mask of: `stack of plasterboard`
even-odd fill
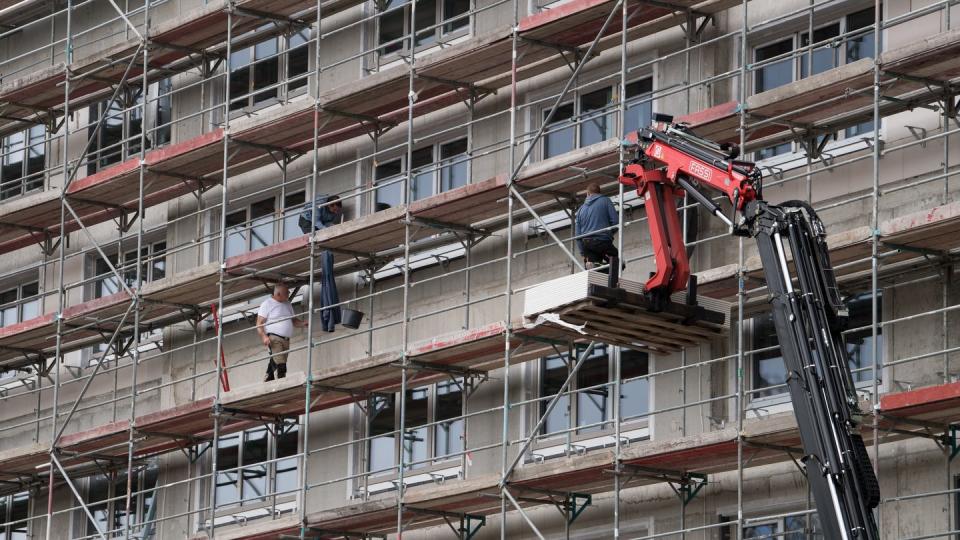
[[[696,305],[688,305],[685,292],[674,293],[670,304],[658,311],[653,311],[649,299],[644,296],[642,284],[621,279],[618,288],[607,287],[607,275],[592,271],[586,271],[555,279],[529,289],[525,292],[524,309],[525,323],[531,326],[546,325],[564,329],[569,332],[607,343],[658,353],[668,353],[678,351],[687,346],[694,346],[720,336],[728,330],[731,306],[728,302],[700,296]]]

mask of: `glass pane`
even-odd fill
[[[39,292],[38,282],[35,282],[21,286],[21,300],[23,300],[21,307],[21,320],[27,320],[39,316],[39,308],[40,300],[37,296]]]
[[[239,473],[236,469],[239,464],[239,446],[240,434],[220,438],[217,450],[217,474],[216,497],[218,506],[235,503],[240,500],[240,490],[237,482]]]
[[[140,152],[140,137],[143,126],[144,106],[142,88],[138,90],[138,94],[132,107],[126,114],[128,119],[128,126],[126,136],[128,149],[124,158]]]
[[[166,242],[160,242],[153,245],[153,251],[152,272],[149,279],[154,280],[158,280],[165,277],[166,260],[165,257]]]
[[[873,132],[873,121],[871,120],[850,127],[845,129],[845,137],[849,138],[864,135]]]
[[[118,532],[128,525],[127,521],[126,504],[125,499],[127,492],[127,476],[125,472],[118,473],[113,483],[114,487],[113,498],[113,512],[111,518],[111,522],[109,526],[109,530]],[[121,536],[117,533],[116,536]]]
[[[466,185],[468,181],[467,140],[461,139],[453,142],[441,145],[441,157],[443,160],[441,171],[441,182],[440,191],[446,191]]]
[[[755,152],[755,160],[760,160],[769,158],[780,155],[786,154],[792,151],[792,144],[788,142],[761,149]]]
[[[251,63],[252,53],[252,48],[248,47],[244,49],[232,52],[230,58],[230,67],[231,71],[235,71],[241,68],[245,67]]]
[[[416,29],[418,30],[416,38],[416,46],[418,47],[431,44],[437,41],[438,28],[433,28],[437,23],[437,5],[436,0],[417,0],[416,11]]]
[[[151,135],[154,145],[158,146],[166,144],[171,141],[172,103],[172,83],[169,78],[160,80],[157,85],[156,118]]]
[[[259,103],[278,96],[276,84],[279,80],[279,59],[276,55],[278,44],[277,38],[272,38],[255,45],[255,58],[257,62],[253,67],[253,90],[268,89],[254,94],[254,103]]]
[[[230,110],[242,109],[249,104],[249,97],[246,96],[250,91],[250,67],[244,67],[230,72],[230,95],[231,99]]]
[[[821,73],[837,66],[838,60],[838,48],[834,47],[828,40],[839,36],[840,30],[839,22],[819,29],[814,30],[814,43],[819,43],[827,41],[826,45],[818,47],[813,51],[813,74]],[[807,77],[809,53],[800,56],[801,70],[801,78]],[[809,34],[804,32],[801,36],[801,43],[803,47],[809,45]]]
[[[849,312],[848,327],[853,331],[844,335],[850,370],[863,370],[852,372],[853,381],[857,383],[871,381],[874,349],[878,349],[878,369],[882,367],[883,361],[882,349],[883,345],[882,326],[877,327],[876,343],[874,343],[871,326],[872,322],[872,295],[865,294],[854,297],[846,302]],[[882,321],[882,292],[878,297],[878,321]]]
[[[99,298],[105,296],[119,292],[121,288],[120,282],[116,274],[113,273],[106,260],[98,259],[95,266],[95,275],[102,277],[97,281],[95,289],[95,296]],[[117,264],[117,259],[116,255],[109,255],[109,263],[115,267]]]
[[[754,384],[753,389],[758,391],[753,393],[754,398],[768,396],[783,393],[787,391],[786,387],[772,388],[767,387],[785,384],[786,380],[786,370],[783,359],[778,349],[767,351],[752,354],[754,370],[753,380]],[[768,348],[779,344],[771,313],[752,318],[753,326],[751,346],[753,350]]]
[[[634,417],[645,414],[649,411],[649,379],[639,379],[630,381],[630,379],[648,374],[648,354],[628,349],[620,349],[621,381],[628,381],[621,384],[621,418]]]
[[[564,358],[557,356],[542,359],[542,369],[540,389],[540,414],[543,415],[552,396],[556,394],[567,377],[568,372],[567,365]],[[547,434],[566,429],[570,427],[569,395],[565,395],[560,398],[552,411],[547,417],[543,425],[542,433]]]
[[[147,469],[142,472],[142,483],[139,489],[141,492],[139,496],[143,500],[142,510],[142,514],[136,517],[134,523],[144,523],[152,520],[156,518],[152,511],[156,498],[156,485],[158,480],[159,470],[156,465],[150,465]]]
[[[102,168],[111,164],[119,162],[123,159],[122,143],[123,139],[123,123],[124,118],[123,107],[116,102],[112,102],[107,112],[100,131],[101,138],[99,147],[100,151],[99,167]],[[96,121],[95,117],[92,121]]]
[[[369,426],[369,434],[371,438],[369,448],[369,471],[385,471],[394,466],[396,449],[395,444],[395,426],[396,400],[394,395],[388,396],[375,396],[371,401],[369,406],[372,413]]]
[[[301,212],[305,203],[305,192],[296,192],[298,193],[289,194],[284,197],[283,212],[283,239],[290,239],[304,234],[300,228],[298,223]]]
[[[226,220],[226,231],[227,235],[226,250],[226,256],[228,257],[240,254],[247,251],[247,230],[245,225],[246,217],[246,211],[242,210],[227,215]]]
[[[267,465],[262,463],[268,460],[268,440],[266,427],[244,432],[244,444],[242,450],[242,456],[243,466],[242,470],[243,486],[242,496],[245,504],[255,499],[262,500],[267,493]]]
[[[847,39],[845,61],[849,63],[866,58],[871,58],[874,54],[874,34],[872,30],[868,30]],[[875,17],[873,8],[869,8],[847,16],[847,33],[874,25]]]
[[[279,459],[276,463],[276,482],[275,493],[281,494],[295,490],[299,485],[299,478],[297,474],[298,466],[298,459],[296,456],[298,452],[298,428],[295,423],[284,433],[280,435],[277,441],[277,458],[288,458],[286,459]]]
[[[792,58],[786,58],[766,65],[755,72],[755,92],[758,93],[778,87],[791,82],[793,78],[793,67],[794,63]],[[757,48],[755,52],[755,59],[757,63],[793,51],[792,39],[788,39],[766,46]]]
[[[816,512],[802,516],[794,516],[785,518],[785,531],[796,531],[790,534],[785,534],[785,540],[806,540],[812,538],[822,538],[823,532],[820,523],[819,516]]]
[[[429,387],[422,387],[408,390],[406,396],[407,400],[405,414],[406,424],[403,437],[404,458],[408,468],[418,468],[426,465],[427,453],[427,440],[428,430],[424,427],[419,427],[429,422],[429,409],[428,405]],[[415,462],[420,462],[412,465]]]
[[[605,111],[612,101],[612,93],[610,87],[585,94],[580,99],[582,120],[580,127],[580,147],[586,146],[603,141],[611,135],[612,119],[612,113]]]
[[[376,189],[376,202],[379,204],[376,210],[380,210],[386,207],[390,207],[398,205],[402,203],[402,187],[403,183],[400,177],[402,170],[402,162],[398,159],[376,166],[375,171],[375,180],[379,187]]]
[[[596,347],[589,358],[585,360],[577,374],[577,426],[582,427],[579,432],[601,431],[604,426],[600,422],[606,421],[609,417],[609,396],[610,386],[606,385],[610,381],[609,366],[609,361],[605,348]]]
[[[2,198],[8,198],[22,194],[22,182],[21,180],[24,175],[23,166],[25,142],[25,132],[20,132],[11,135],[5,138],[3,148],[2,170],[0,172],[3,181],[2,192]]]
[[[29,505],[29,501],[30,497],[28,493],[21,493],[13,496],[11,508],[10,519],[11,523],[9,533],[6,538],[10,540],[26,540],[28,531]]]
[[[546,130],[543,137],[544,158],[547,158],[563,154],[574,149],[574,139],[575,131],[570,121],[573,116],[573,104],[569,103],[558,108]],[[543,112],[544,121],[549,111],[549,110]]]
[[[251,204],[251,249],[257,249],[274,243],[274,224],[275,198],[270,198]]]
[[[412,154],[412,172],[411,195],[410,200],[418,200],[430,196],[434,194],[434,180],[433,147],[427,147],[416,150]]]
[[[405,26],[404,22],[407,15],[407,8],[399,7],[407,2],[399,0],[391,0],[387,5],[384,14],[379,17],[378,41],[378,45],[382,45],[381,54],[387,54],[401,50],[404,46],[404,41],[400,39],[405,35]]]
[[[649,100],[652,90],[652,79],[645,79],[627,84],[626,89],[626,116],[624,124],[624,135],[643,128],[650,126],[652,117],[652,101]]]
[[[288,77],[288,91],[298,88],[306,86],[308,81],[307,77],[302,77],[292,80],[297,76],[306,74],[309,70],[309,60],[310,54],[307,42],[309,39],[309,30],[303,30],[298,33],[294,34],[289,38],[288,45],[287,61]]]
[[[98,474],[89,479],[87,495],[88,508],[94,519],[92,523],[87,517],[87,534],[95,534],[98,529],[105,532],[110,529],[110,518],[108,514],[108,503],[104,502],[100,504],[88,504],[107,500],[109,496],[110,479],[102,474]]]
[[[461,417],[463,400],[460,382],[437,383],[436,407],[435,416],[437,421],[452,419],[451,421],[438,424],[435,431],[435,457],[440,457],[461,452],[463,448],[463,435],[464,421]]]
[[[443,11],[442,16],[444,21],[450,21],[443,25],[443,32],[448,33],[469,26],[469,16],[460,17],[452,21],[449,19],[468,13],[470,9],[470,0],[443,0]]]
[[[757,525],[744,527],[744,538],[774,538],[779,531],[779,527],[777,523],[771,523],[767,524]]]
[[[44,126],[34,126],[29,131],[29,138],[30,146],[28,150],[27,175],[34,175],[26,190],[42,188],[43,182],[41,175],[45,167],[45,143],[46,131]]]

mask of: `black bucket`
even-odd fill
[[[341,325],[347,328],[354,329],[358,329],[365,313],[348,308],[342,308],[341,313]]]

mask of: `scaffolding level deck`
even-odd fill
[[[395,351],[364,358],[315,371],[308,381],[303,372],[291,372],[287,378],[237,388],[221,394],[221,433],[230,433],[286,417],[297,417],[305,412],[305,385],[311,384],[313,395],[309,411],[319,411],[364,400],[373,394],[395,392],[401,387],[400,351]],[[456,332],[411,345],[406,356],[413,367],[408,381],[419,385],[428,384],[454,376],[481,376],[503,366],[504,335],[508,328],[507,324],[498,321],[472,330]],[[140,459],[179,449],[188,449],[211,439],[214,422],[213,414],[214,398],[207,397],[179,406],[138,416],[134,424],[135,458]],[[63,436],[55,448],[65,466],[80,474],[97,471],[98,464],[107,464],[111,461],[126,462],[130,420],[122,420]],[[33,444],[0,452],[0,480],[28,482],[49,459],[50,445]],[[517,328],[510,339],[514,346],[511,362],[523,362],[538,358],[552,351],[551,343],[564,344],[570,340],[555,330]]]
[[[960,202],[955,202],[885,220],[879,224],[879,251],[884,266],[892,266],[913,261],[925,261],[927,256],[944,257],[960,248]],[[872,233],[869,227],[864,226],[838,233],[828,234],[827,241],[830,248],[831,261],[841,285],[868,272],[870,268]],[[715,298],[731,300],[737,295],[737,264],[718,267],[698,273],[699,294]],[[745,262],[746,290],[762,287],[765,282],[759,256],[751,256]]]
[[[275,162],[270,152],[299,156],[313,149],[314,123],[319,127],[317,144],[324,146],[399,124],[407,119],[409,70],[400,64],[364,78],[320,93],[318,109],[309,96],[302,96],[252,116],[238,119],[231,124],[231,153],[228,175],[235,175]],[[501,89],[510,83],[510,62],[511,30],[507,27],[418,58],[415,117],[464,101],[465,88],[481,92]],[[149,207],[194,191],[201,191],[223,181],[223,131],[218,129],[176,144],[147,152],[144,206]],[[524,18],[521,25],[524,52],[517,76],[522,80],[566,64],[555,48],[583,46],[594,35],[585,29],[594,27],[616,3],[609,0],[578,0],[558,8]],[[137,156],[70,184],[66,195],[83,225],[93,225],[136,210],[140,161]],[[58,221],[61,192],[55,189],[0,205],[0,254],[41,242],[60,234]],[[638,6],[629,23],[633,31],[654,32],[662,25],[642,26],[673,17],[667,9]],[[699,6],[709,11],[724,8],[731,0],[712,0]],[[63,233],[77,230],[81,226],[69,214]],[[220,16],[223,11],[209,7],[202,10],[206,17]],[[611,39],[600,44],[600,49],[616,46],[620,41]],[[619,30],[619,22],[608,29],[608,37],[614,38]],[[216,28],[212,23],[204,23],[203,28]],[[34,95],[35,90],[24,90],[26,95]]]
[[[627,445],[621,450],[622,478],[628,488],[680,479],[684,473],[715,474],[738,470],[738,430],[732,426],[701,434],[662,440],[650,440]],[[527,462],[516,470],[506,486],[524,505],[553,504],[547,494],[579,493],[592,494],[611,491],[615,457],[614,449],[597,449],[582,455],[557,458],[538,463]],[[480,477],[446,481],[441,484],[408,486],[404,498],[405,507],[409,508],[407,530],[445,524],[444,514],[492,515],[499,512],[498,475],[485,475]],[[799,432],[792,411],[745,420],[742,432],[745,467],[749,468],[801,458],[802,454]],[[322,531],[349,531],[358,534],[388,534],[396,527],[396,495],[392,493],[340,507],[308,514],[306,526],[324,538]],[[891,394],[882,398],[880,414],[909,414],[936,409],[943,417],[960,418],[960,382],[908,392]],[[300,525],[293,516],[253,524],[216,533],[218,538],[257,540],[298,533]],[[880,432],[881,443],[907,438],[909,432]],[[866,427],[863,432],[868,442],[872,441],[872,430]]]
[[[866,58],[748,97],[745,103],[730,102],[678,118],[690,125],[699,136],[719,142],[739,142],[739,117],[742,112],[748,116],[747,129],[748,149],[755,149],[795,139],[799,136],[810,138],[872,120],[874,62],[872,58]],[[917,106],[935,102],[955,93],[955,80],[960,74],[960,28],[935,34],[880,54],[881,88],[880,115],[887,116],[912,109]]]
[[[303,235],[225,259],[225,306],[265,294],[264,283],[284,280],[298,285],[309,278],[311,254],[327,249],[335,253],[335,272],[345,274],[389,260],[403,251],[406,206],[398,206],[318,231],[313,235]],[[498,177],[468,185],[411,203],[409,210],[414,221],[423,220],[424,230],[411,245],[414,253],[454,239],[437,236],[437,227],[472,227],[479,231],[501,226],[505,223],[505,178]],[[220,275],[218,263],[212,262],[144,284],[140,293],[142,299],[141,328],[156,328],[198,317],[218,300]],[[530,199],[542,209],[557,206],[556,193],[562,192],[571,197],[582,191],[587,182],[616,170],[618,140],[609,140],[525,167],[519,173],[516,186],[533,189],[549,186],[551,194],[531,192]],[[68,352],[106,341],[130,305],[130,295],[125,290],[106,297],[86,301],[62,310],[65,329],[60,350]],[[53,312],[0,329],[0,365],[21,366],[35,363],[53,353],[56,343],[56,317]],[[125,333],[133,324],[131,313],[122,326]]]

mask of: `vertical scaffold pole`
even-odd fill
[[[743,522],[744,516],[743,501],[744,479],[744,460],[743,421],[745,405],[744,378],[744,345],[745,336],[744,332],[745,276],[744,238],[738,236],[737,289],[737,346],[735,379],[736,391],[737,459],[737,539],[742,540],[744,532]],[[740,75],[739,100],[740,104],[745,104],[748,93],[748,55],[747,38],[749,22],[747,0],[743,0],[741,4],[742,16],[739,49]],[[738,107],[740,148],[744,148],[746,143],[746,117],[742,107]]]
[[[228,205],[229,154],[230,128],[230,98],[231,88],[229,72],[230,68],[229,61],[232,51],[234,6],[231,0],[227,5],[227,29],[224,71],[224,91],[222,129],[222,171],[220,213],[220,244],[218,252],[219,267],[218,292],[217,306],[222,314],[226,274],[225,269],[227,236],[226,231],[226,220]],[[212,441],[210,446],[211,458],[209,498],[209,535],[211,540],[215,539],[216,531],[215,523],[218,451],[221,423],[221,392],[224,366],[222,362],[216,361],[217,373],[212,415],[213,419]],[[223,316],[217,318],[216,339],[216,351],[221,351],[223,346]]]
[[[409,311],[410,267],[411,217],[409,206],[411,200],[412,180],[413,131],[414,109],[417,97],[415,89],[416,69],[416,15],[417,1],[410,1],[410,22],[408,74],[408,91],[405,178],[403,185],[402,202],[404,206],[404,252],[403,275],[400,367],[401,373],[399,421],[398,484],[396,525],[398,538],[402,538],[403,528],[405,481],[405,472],[406,402],[409,362],[407,357],[409,345],[409,327],[410,315]]]
[[[317,251],[313,239],[313,226],[316,222],[316,205],[311,203],[309,255],[309,269],[307,293],[308,314],[306,338],[307,350],[304,396],[304,408],[302,426],[302,457],[298,509],[300,525],[300,539],[304,538],[308,531],[306,513],[308,484],[309,478],[308,471],[310,432],[310,407],[313,399],[312,394],[314,315],[314,293]],[[305,199],[309,202],[316,200],[318,187],[319,161],[319,150],[320,78],[321,68],[320,49],[322,10],[321,0],[316,0],[316,19],[313,84],[313,139],[310,186]]]
[[[135,516],[132,504],[137,500],[134,494],[136,484],[133,480],[133,474],[136,424],[136,403],[140,346],[141,292],[144,277],[143,273],[144,265],[142,260],[145,211],[144,199],[147,139],[146,113],[149,96],[149,48],[147,44],[150,28],[150,0],[144,0],[144,19],[142,55],[144,69],[141,82],[141,104],[144,123],[140,130],[139,139],[138,188],[137,217],[138,225],[136,247],[136,267],[134,295],[132,299],[134,312],[129,421],[128,427],[125,514],[128,518],[123,525],[125,539],[131,539],[131,521],[130,516]],[[119,355],[117,355],[117,371],[119,374]],[[121,259],[118,254],[118,264]]]
[[[615,356],[616,361],[614,365],[614,380],[612,392],[612,407],[614,422],[614,436],[615,442],[613,483],[614,483],[613,522],[613,540],[620,540],[620,512],[622,481],[621,455],[622,449],[621,432],[622,424],[621,397],[622,358],[619,350]],[[618,138],[625,136],[627,118],[626,113],[627,87],[627,36],[628,0],[623,0],[621,7],[621,42],[619,102],[618,110],[620,119]],[[624,250],[624,215],[625,203],[624,198],[625,192],[624,185],[618,182],[618,222],[617,226],[618,236],[618,251],[619,257],[616,264],[625,259]],[[624,144],[619,144],[618,149],[618,176],[622,174],[626,156]],[[610,271],[620,273],[621,269],[610,269]]]
[[[72,63],[72,22],[73,0],[67,0],[66,14],[64,72],[64,115],[63,128],[64,132],[63,143],[63,175],[61,182],[59,231],[60,239],[58,252],[57,287],[58,294],[55,350],[53,361],[54,382],[52,392],[51,427],[51,461],[48,465],[48,479],[47,510],[45,530],[45,540],[51,540],[52,523],[53,519],[54,468],[53,457],[55,453],[58,429],[57,420],[61,374],[62,342],[64,328],[62,314],[65,307],[64,269],[66,241],[64,242],[66,213],[65,200],[66,184],[70,174],[69,143],[69,131],[71,79],[69,67]]]
[[[513,187],[514,175],[510,176],[506,187],[507,205],[505,291],[505,332],[502,398],[501,463],[501,477],[504,478],[510,465],[509,452],[510,374],[511,367],[512,321],[512,293],[514,206]],[[517,125],[517,73],[519,29],[519,0],[512,0],[513,18],[511,28],[511,91],[510,98],[508,163],[511,170],[516,166]],[[500,501],[500,540],[507,540],[507,482],[502,482]]]
[[[879,192],[880,128],[880,68],[879,61],[882,44],[881,19],[881,0],[874,0],[874,53],[872,106],[873,118],[872,172],[871,253],[871,336],[873,345],[877,343],[878,331],[879,300],[877,295],[879,262]],[[872,391],[871,398],[875,414],[879,408],[879,396],[880,356],[878,347],[872,345]],[[879,442],[879,424],[874,414],[872,451],[878,482],[880,477]],[[882,531],[883,504],[877,506],[877,522]]]

